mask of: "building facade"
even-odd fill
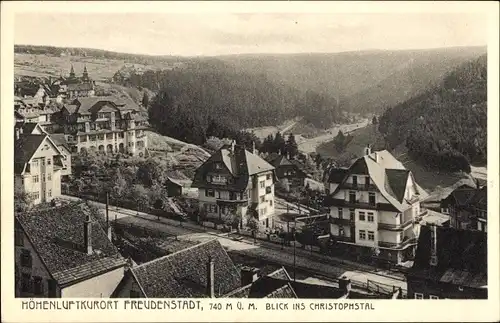
[[[55,142],[46,134],[20,134],[17,130],[14,155],[15,185],[20,185],[29,196],[32,203],[37,204],[51,201],[52,199],[61,195],[61,178],[63,169],[68,169],[64,155]]]
[[[460,186],[450,193],[450,195],[441,201],[441,209],[450,216],[450,223],[451,227],[458,229],[475,230],[485,232],[487,232],[487,186],[481,187],[477,183],[476,187],[465,185]]]
[[[57,116],[57,121],[66,136],[67,143],[71,148],[72,153],[85,153],[92,151],[106,154],[121,153],[127,153],[133,155],[144,156],[147,151],[147,138],[145,132],[147,128],[147,121],[145,117],[139,115],[139,108],[136,104],[129,100],[124,100],[112,97],[75,98],[70,104],[66,105],[62,108]]]
[[[304,187],[307,175],[302,169],[299,162],[295,160],[291,160],[283,155],[275,154],[270,154],[266,159],[269,163],[275,167],[276,176],[283,186],[288,190],[292,187]]]
[[[421,231],[414,263],[412,267],[407,271],[406,276],[408,284],[408,298],[413,299],[488,299],[487,256],[487,236],[485,232],[424,225]]]
[[[330,208],[330,235],[337,242],[337,246],[353,252],[363,257],[370,257],[395,263],[400,263],[413,258],[419,232],[419,221],[426,212],[420,208],[420,201],[426,196],[426,192],[418,186],[411,172],[409,171],[387,151],[372,152],[368,147],[365,156],[358,159],[347,169],[331,169],[328,181],[328,195],[325,199],[325,205]]]
[[[223,221],[228,217],[239,216],[243,219],[249,216],[253,217],[262,225],[269,227],[271,218],[274,213],[274,186],[276,179],[273,167],[254,152],[250,152],[234,143],[223,147],[215,153],[201,166],[196,171],[192,186],[198,188],[200,213],[210,219],[216,219]]]
[[[49,208],[16,215],[15,220],[15,297],[44,298],[81,297],[107,298],[111,296],[124,276],[126,261],[119,255],[118,251],[108,238],[101,226],[85,204],[71,204],[56,208]]]

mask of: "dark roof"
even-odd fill
[[[20,174],[24,169],[25,164],[29,161],[40,146],[43,142],[47,136],[46,134],[21,134],[19,139],[15,141],[14,148],[14,157],[15,173]]]
[[[407,169],[386,169],[385,171],[387,176],[386,185],[386,190],[391,193],[395,197],[396,197],[399,202],[402,202],[405,194],[406,186],[408,181],[408,177],[410,173]]]
[[[348,172],[348,169],[346,168],[332,168],[330,171],[328,179],[329,184],[330,183],[341,183],[345,177]]]
[[[310,298],[337,299],[345,296],[345,292],[338,287],[313,284],[292,280],[285,268],[281,268],[270,274],[259,278],[251,284],[244,286],[232,292],[225,296],[231,298]]]
[[[35,123],[32,122],[28,123],[24,123],[22,126],[22,128],[23,134],[32,134],[34,130],[38,124],[39,123]]]
[[[287,158],[285,156],[274,153],[274,154],[269,155],[265,160],[276,168],[280,167],[278,166],[289,165],[293,165],[291,161]]]
[[[486,210],[487,208],[487,186],[485,186],[480,189],[476,191],[474,195],[471,198],[469,202],[472,205],[480,209],[482,209]]]
[[[83,97],[77,98],[72,101],[72,105],[76,105],[78,108],[78,112],[82,114],[89,114],[93,112],[99,111],[102,106],[108,103],[112,105],[115,108],[121,111],[127,111],[131,110],[138,111],[141,109],[132,100],[125,98],[121,98],[114,96],[97,96],[95,97]],[[66,108],[70,111],[69,107]]]
[[[94,88],[93,83],[71,83],[67,85],[67,89],[70,91],[89,91],[93,89]]]
[[[61,133],[54,133],[49,135],[50,137],[57,146],[62,146],[69,150],[70,150],[69,146],[66,139],[65,134]]]
[[[118,251],[108,238],[98,221],[97,215],[84,203],[72,203],[56,208],[49,208],[28,213],[17,214],[17,219],[40,257],[50,273],[61,285],[69,284],[125,265],[125,261],[120,255]],[[91,218],[92,242],[94,253],[89,256],[84,248],[84,222],[87,216]]]
[[[432,226],[422,226],[421,229],[413,267],[409,271],[409,276],[419,276],[436,281],[448,280],[450,275],[457,274],[461,275],[460,285],[474,287],[482,287],[487,284],[487,236],[485,232],[466,230],[462,230],[446,227],[436,227],[436,240],[437,266],[430,265],[432,238]]]
[[[213,174],[220,173],[220,170],[217,170],[214,165],[217,163],[221,163],[225,168],[225,172],[233,176],[234,182],[226,185],[226,188],[230,190],[245,190],[249,184],[249,176],[263,172],[274,170],[274,167],[259,156],[252,153],[240,146],[235,146],[234,153],[229,146],[224,146],[216,152],[196,170],[192,187],[208,187],[212,186],[211,184],[206,182],[206,178],[207,174]],[[212,185],[216,188],[221,186]]]
[[[218,240],[214,239],[149,262],[132,268],[131,271],[147,297],[153,298],[208,297],[206,293],[207,285],[207,268],[210,256],[214,262],[215,292],[216,298],[240,287],[240,272],[237,270],[232,261]]]

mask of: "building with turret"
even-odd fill
[[[61,88],[62,92],[66,94],[66,97],[71,99],[79,97],[91,97],[95,96],[95,81],[92,80],[89,75],[86,66],[84,66],[82,77],[77,77],[75,73],[73,65],[71,67],[70,73],[68,78],[61,77]]]

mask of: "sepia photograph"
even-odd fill
[[[2,126],[14,130],[12,170],[13,215],[2,212],[12,236],[13,260],[2,264],[9,267],[13,288],[7,292],[31,309],[37,298],[114,299],[172,299],[161,303],[164,309],[201,307],[196,299],[355,300],[352,309],[375,310],[372,300],[488,300],[489,279],[498,279],[498,273],[488,273],[488,248],[488,230],[498,235],[497,222],[487,227],[492,199],[498,199],[498,186],[488,179],[488,139],[498,141],[488,133],[488,70],[490,51],[488,18],[484,13],[460,11],[412,12],[219,12],[48,11],[13,14],[13,75],[1,75],[12,83],[13,101],[1,106],[14,121],[2,120]],[[293,305],[275,302],[265,308],[284,311]],[[331,303],[320,302],[306,309],[331,310]],[[97,309],[98,303],[82,303],[88,310]],[[494,194],[488,208],[488,189]]]

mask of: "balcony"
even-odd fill
[[[330,217],[330,223],[338,225],[351,225],[354,223],[348,218],[342,218]]]
[[[379,247],[387,249],[402,250],[406,248],[411,245],[416,245],[418,241],[417,238],[411,238],[405,237],[403,241],[398,243],[379,241],[378,243]]]
[[[402,231],[408,227],[413,224],[413,219],[410,219],[404,222],[405,223],[398,224],[378,223],[378,228],[379,230],[398,231]]]
[[[361,191],[373,191],[377,190],[376,186],[373,184],[365,184],[359,183],[353,184],[355,183],[344,183],[340,185],[341,190],[342,189],[347,189]]]

